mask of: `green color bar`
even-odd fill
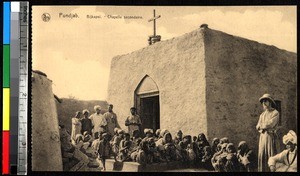
[[[10,45],[3,45],[3,88],[9,88],[10,86]]]

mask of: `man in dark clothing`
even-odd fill
[[[89,112],[86,108],[84,111],[83,109],[83,118],[81,120],[82,127],[81,132],[82,135],[86,130],[89,134],[92,134],[92,130],[93,126],[91,119],[88,118],[89,114]]]

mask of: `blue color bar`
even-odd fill
[[[11,8],[10,6],[10,2],[3,2],[3,44],[10,44],[10,8]]]

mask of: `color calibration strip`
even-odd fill
[[[10,145],[10,173],[13,174],[17,174],[18,149],[18,106],[19,84],[19,71],[20,49],[20,3],[18,2],[11,2],[11,15],[10,13],[11,18],[10,25],[11,25],[10,32],[10,108]]]
[[[2,174],[9,174],[10,172],[10,157],[9,159],[10,153],[10,105],[10,7],[10,2],[3,2],[3,111],[2,142]]]
[[[27,175],[27,106],[28,100],[27,96],[28,92],[28,20],[29,2],[3,2],[3,122],[2,131],[3,129],[2,138],[2,174],[13,174],[14,170],[17,170],[18,175]]]
[[[19,35],[18,45],[19,51],[18,66],[16,72],[19,82],[18,87],[19,87],[17,96],[18,98],[18,136],[18,150],[17,171],[17,175],[27,175],[27,158],[28,150],[27,152],[28,147],[27,138],[27,122],[28,116],[27,118],[28,96],[28,34],[29,6],[29,2],[19,2],[19,29],[18,27]]]

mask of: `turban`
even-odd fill
[[[168,133],[170,132],[166,129],[161,129],[160,134],[161,138],[162,137],[167,133]]]
[[[229,143],[229,139],[226,137],[224,137],[220,139],[220,143],[223,143],[221,144],[225,143]]]
[[[102,133],[101,136],[102,138],[107,137],[108,137],[108,133]]]
[[[124,133],[124,130],[120,129],[118,129],[117,132],[119,134]]]
[[[292,130],[290,130],[287,134],[283,136],[283,142],[285,145],[289,142],[294,143],[292,144],[297,144],[297,134]]]
[[[220,143],[220,139],[218,138],[213,138],[212,143],[214,146],[214,143],[218,143],[219,144]]]
[[[76,113],[76,117],[77,116],[81,114],[81,112],[80,111],[76,111],[75,115]]]
[[[86,109],[84,109],[82,113],[84,114],[87,113],[91,113]]]
[[[228,143],[226,147],[227,152],[229,149],[232,150],[234,151],[232,152],[235,152],[235,148],[233,143]],[[224,146],[225,146],[225,145],[224,144]]]
[[[157,129],[155,134],[158,136],[160,135],[161,131],[161,129]]]
[[[94,105],[94,110],[98,110],[97,109],[101,110],[101,106],[100,105],[96,105],[95,107]]]
[[[248,148],[248,146],[246,142],[247,141],[241,141],[240,143],[239,141],[238,148],[240,150],[244,149],[242,150],[244,150]]]
[[[153,133],[153,130],[151,129],[146,128],[145,130],[144,128],[144,132],[145,134],[149,133]]]
[[[221,143],[221,148],[224,149],[226,149],[228,144],[229,143],[223,143],[222,145]]]
[[[114,128],[114,132],[117,133],[119,129],[120,128]]]

